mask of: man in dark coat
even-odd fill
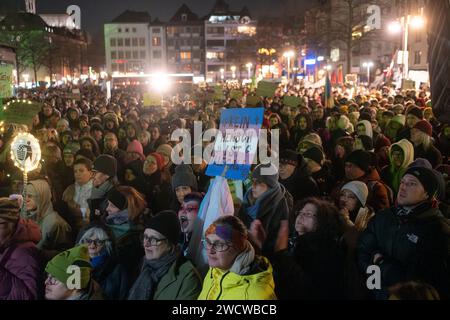
[[[419,280],[434,286],[443,300],[450,297],[450,272],[449,268],[450,246],[450,225],[448,221],[434,205],[434,200],[439,188],[439,180],[432,170],[422,167],[410,167],[403,176],[397,198],[397,206],[382,211],[376,214],[360,238],[358,246],[358,264],[361,272],[366,273],[369,266],[375,265],[379,266],[381,273],[381,290],[374,290],[375,298],[384,299],[388,297],[387,289],[394,284],[412,280]]]

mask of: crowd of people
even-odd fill
[[[245,300],[292,299],[450,299],[450,216],[448,188],[450,169],[450,125],[439,122],[433,115],[429,94],[424,91],[365,90],[351,94],[338,90],[333,92],[334,104],[328,108],[323,89],[306,89],[299,86],[281,87],[270,97],[260,97],[257,106],[264,108],[263,129],[279,130],[279,167],[275,174],[264,174],[262,170],[274,165],[266,162],[255,165],[242,185],[242,199],[231,194],[227,187],[223,191],[232,202],[232,213],[220,214],[199,238],[192,236],[213,177],[206,176],[207,162],[203,160],[175,165],[172,161],[172,152],[176,142],[169,139],[175,128],[193,131],[194,121],[201,121],[204,129],[219,128],[221,110],[244,107],[251,89],[224,85],[224,94],[228,98],[230,89],[243,91],[243,99],[229,98],[224,101],[207,101],[206,89],[197,88],[195,95],[175,95],[160,106],[144,107],[142,91],[129,87],[113,90],[111,99],[98,86],[80,86],[81,100],[73,100],[70,88],[21,90],[17,97],[42,103],[42,110],[34,117],[32,128],[7,123],[0,137],[0,299],[25,300],[37,299],[60,300],[161,300],[228,299]],[[16,133],[27,130],[40,140],[43,158],[38,169],[28,174],[27,184],[23,185],[22,172],[15,167],[10,157],[10,144]],[[192,248],[204,248],[209,266],[202,269],[193,258]],[[283,94],[299,96],[302,102],[295,108],[283,104]],[[379,272],[379,285],[369,286],[375,267]],[[73,266],[78,270],[79,279],[72,278]],[[25,188],[26,198],[21,197]]]

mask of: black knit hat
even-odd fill
[[[91,133],[93,131],[99,131],[103,132],[104,130],[103,126],[101,124],[97,123],[93,123],[90,128]]]
[[[91,150],[87,149],[80,149],[76,152],[75,157],[79,155],[80,155],[94,162],[95,158],[95,156],[93,152]]]
[[[373,144],[373,139],[369,136],[365,135],[361,135],[356,138],[359,138],[361,141],[363,145],[364,149],[364,150],[369,151],[373,149],[374,149]]]
[[[350,163],[354,164],[360,168],[365,172],[368,173],[372,162],[372,158],[369,152],[362,150],[355,150],[347,157],[346,162],[350,162]]]
[[[412,167],[407,170],[403,176],[407,175],[408,174],[412,175],[418,179],[429,196],[431,197],[435,196],[440,187],[439,180],[435,173],[431,170],[427,168],[423,167]]]
[[[170,243],[174,245],[177,244],[179,239],[181,235],[181,229],[179,220],[177,215],[174,211],[170,210],[166,210],[160,212],[149,220],[145,225],[145,229],[146,228],[152,229],[160,233],[167,238]]]
[[[107,200],[109,201],[116,207],[120,210],[123,210],[127,208],[128,204],[127,200],[125,196],[125,195],[115,188],[114,188],[110,190],[107,195]]]
[[[191,166],[186,164],[181,164],[181,165],[176,166],[174,175],[172,177],[172,189],[175,191],[176,188],[180,186],[187,186],[191,187],[192,191],[197,191],[198,189],[197,184],[197,180],[194,174]]]
[[[321,149],[315,146],[312,146],[304,152],[303,157],[314,161],[321,166],[324,159],[324,155]]]
[[[297,167],[300,161],[300,159],[301,155],[300,155],[296,152],[290,149],[285,149],[280,152],[279,160],[281,164],[282,163],[290,164]]]
[[[109,176],[110,177],[115,177],[117,173],[117,162],[115,158],[109,155],[103,154],[102,153],[94,162],[93,167],[93,171],[98,171],[103,173]]]
[[[279,183],[278,181],[279,177],[278,170],[275,169],[277,168],[270,163],[266,163],[268,164],[261,164],[256,167],[252,173],[252,178],[257,180],[258,182],[265,183],[269,188],[273,188],[277,186]],[[262,169],[266,169],[263,171],[270,171],[268,172],[262,172]],[[270,170],[268,169],[271,168]]]
[[[410,108],[407,112],[408,115],[411,114],[415,116],[420,119],[423,119],[423,113],[422,108],[421,110],[418,106],[414,106]]]

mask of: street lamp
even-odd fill
[[[294,58],[295,53],[292,51],[288,51],[283,54],[283,55],[286,59],[287,58],[288,65],[287,66],[287,76],[289,83],[290,81],[290,60],[293,56]]]
[[[420,29],[424,27],[425,21],[422,16],[412,16],[408,15],[405,17],[401,17],[400,22],[398,21],[391,22],[388,26],[389,32],[394,33],[398,33],[403,31],[402,37],[403,45],[402,59],[403,69],[403,79],[407,79],[409,70],[408,61],[407,54],[408,56],[408,45],[409,27],[411,26],[416,29]]]
[[[232,77],[234,80],[236,76],[235,72],[236,70],[236,66],[231,66],[230,68],[232,72]]]
[[[369,61],[370,62],[364,62],[363,65],[364,68],[367,68],[367,80],[368,78],[367,82],[369,87],[370,83],[370,68],[374,66],[373,62]]]
[[[332,67],[331,65],[326,65],[324,68],[324,70],[329,71],[331,71]]]
[[[251,71],[253,64],[249,62],[249,63],[246,64],[246,65],[248,72],[248,78],[251,79]]]

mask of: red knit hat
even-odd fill
[[[424,120],[421,120],[415,124],[414,128],[419,130],[425,133],[429,136],[431,137],[432,135],[432,127],[430,123],[428,121]]]

